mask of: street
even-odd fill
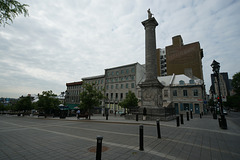
[[[161,122],[161,139],[157,138],[156,126],[154,122],[143,122],[144,128],[144,151],[139,151],[139,124],[142,122],[133,123],[135,121],[128,121],[118,118],[110,117],[110,121],[96,120],[89,120],[61,119],[23,117],[11,116],[0,116],[0,159],[63,159],[95,159],[96,156],[95,149],[97,143],[96,138],[98,135],[103,136],[102,146],[103,144],[102,160],[142,159],[146,160],[171,159],[222,159],[240,159],[240,128],[230,121],[228,121],[229,130],[221,130],[218,125],[216,120],[212,120],[211,116],[201,118],[195,117],[189,121],[184,120],[184,124],[176,128],[175,121],[165,122]]]

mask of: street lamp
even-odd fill
[[[217,82],[219,94],[220,111],[221,117],[219,120],[219,124],[222,129],[227,129],[227,123],[225,118],[225,114],[224,116],[223,112],[222,97],[220,88],[219,73],[220,67],[220,63],[219,63],[216,61],[214,59],[211,65],[213,73],[214,71],[214,75],[217,79]]]

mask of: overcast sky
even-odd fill
[[[138,62],[141,64],[145,64],[145,31],[141,22],[147,19],[147,9],[150,8],[159,24],[156,29],[157,48],[164,48],[172,43],[172,37],[178,35],[182,36],[184,44],[192,43],[199,41],[204,53],[203,61],[203,67],[204,77],[207,93],[210,86],[210,75],[212,72],[211,64],[214,59],[221,64],[220,72],[228,72],[229,79],[236,73],[240,71],[240,0],[234,0],[137,0],[50,0],[20,0],[21,3],[29,4],[29,17],[20,16],[14,19],[13,24],[0,27],[0,97],[19,97],[22,95],[42,93],[42,91],[53,90],[54,93],[59,94],[66,89],[66,82],[80,81],[82,77],[94,76],[104,74],[104,69]]]

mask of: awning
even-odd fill
[[[78,106],[78,104],[66,104],[66,106],[67,106],[69,110],[75,110],[79,109]]]

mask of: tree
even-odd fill
[[[240,110],[240,95],[236,95],[238,94],[232,96],[228,96],[227,99],[227,103],[226,101],[225,105],[231,108],[236,108],[234,109]]]
[[[46,113],[46,114],[50,114],[51,113],[55,110],[56,110],[60,109],[58,107],[60,103],[58,99],[55,97],[58,95],[54,94],[51,90],[49,91],[44,91],[43,90],[42,95],[37,96],[39,97],[39,99],[37,103],[37,109]]]
[[[30,110],[34,107],[32,107],[31,97],[29,96],[25,97],[21,96],[23,97],[20,97],[16,105],[16,110],[19,111],[23,111],[25,114],[25,112]]]
[[[100,101],[104,98],[104,94],[103,96],[102,91],[100,91],[95,88],[95,84],[91,85],[86,83],[83,86],[83,92],[80,93],[80,105],[79,105],[81,110],[84,112],[88,112],[89,114],[89,118],[90,120],[91,111],[95,106],[99,106],[100,105]]]
[[[6,110],[4,104],[0,103],[0,109],[1,113],[4,113],[2,112]]]
[[[28,12],[27,8],[25,8],[30,6],[26,4],[22,4],[15,0],[0,0],[0,27],[1,25],[6,26],[4,25],[9,23],[6,21],[11,21],[13,24],[13,19],[17,16],[21,14],[24,14],[25,17],[29,15]]]
[[[233,75],[232,83],[232,86],[237,95],[240,95],[240,72],[239,72]]]
[[[138,106],[138,100],[134,93],[130,91],[128,91],[128,93],[126,97],[123,101],[119,103],[120,106],[125,108],[128,109],[132,109]]]

